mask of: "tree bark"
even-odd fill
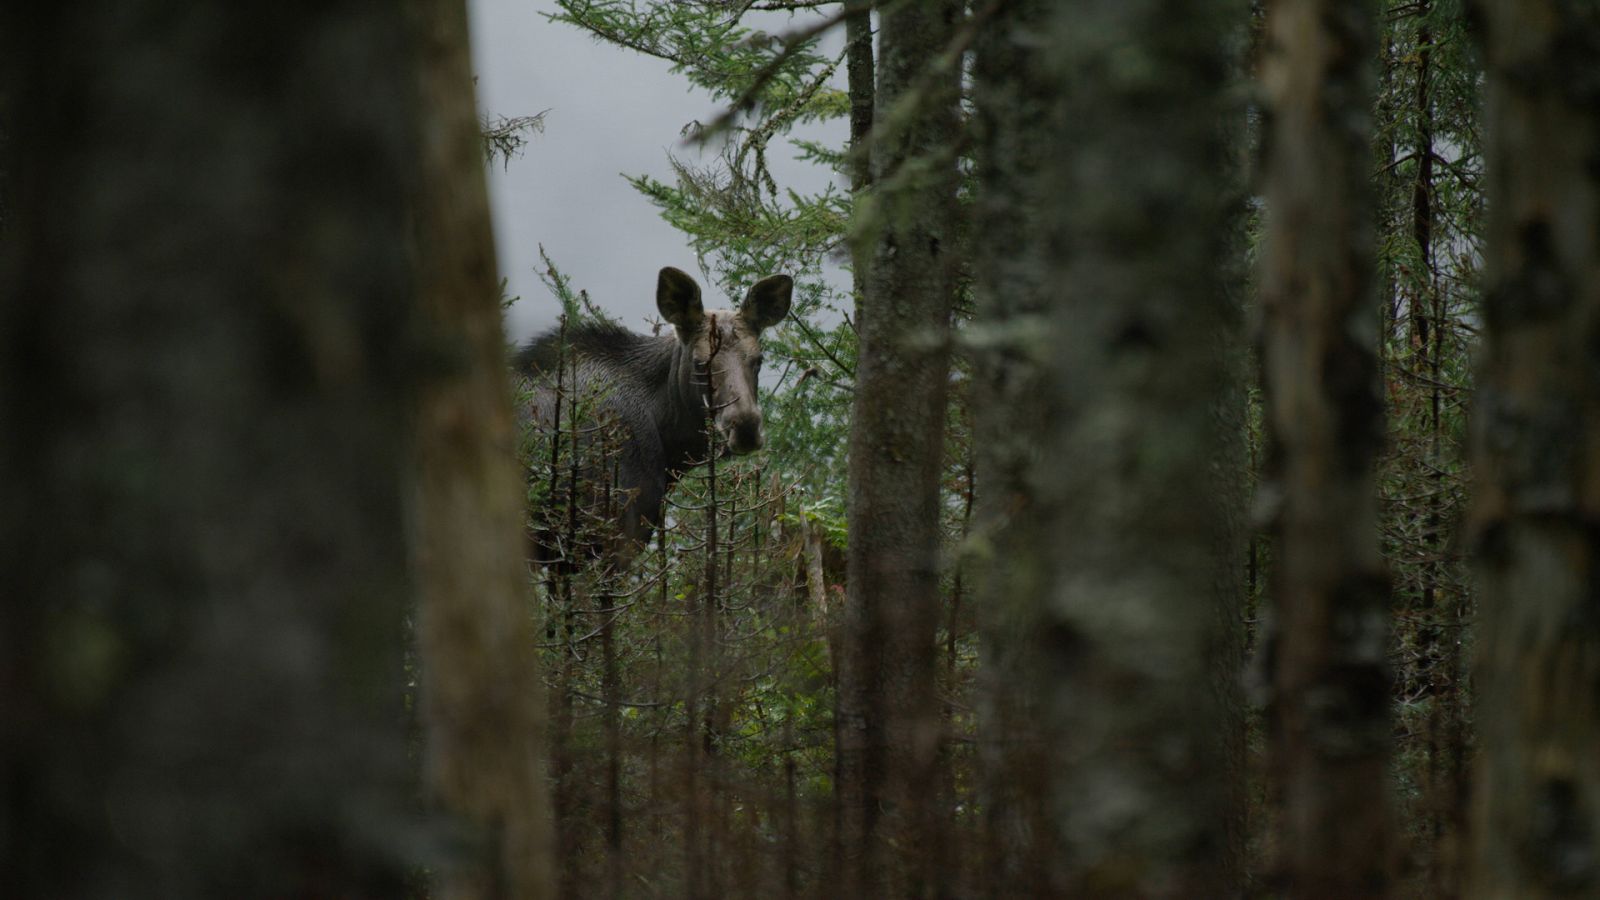
[[[950,361],[949,324],[954,295],[957,173],[954,146],[960,67],[930,73],[926,66],[945,49],[961,16],[958,1],[887,6],[882,12],[878,64],[878,123],[920,83],[927,88],[908,127],[882,133],[872,149],[873,195],[868,216],[878,216],[858,322],[860,343],[850,437],[848,582],[838,718],[839,785],[844,897],[931,896],[943,889],[932,874],[940,852],[936,763],[941,731],[938,707],[935,631],[939,618],[940,480]]]
[[[0,583],[7,598],[0,606],[0,804],[0,864],[8,895],[28,897],[401,897],[418,837],[401,694],[406,577],[414,297],[405,187],[415,177],[413,69],[401,9],[347,1],[285,8],[222,4],[175,10],[166,2],[9,3],[0,14],[0,62],[12,100],[16,192],[0,276]]]
[[[1268,55],[1263,78],[1271,106],[1265,172],[1269,226],[1261,275],[1264,323],[1262,354],[1270,448],[1266,492],[1277,504],[1273,526],[1277,538],[1273,585],[1278,624],[1271,714],[1276,768],[1284,795],[1283,832],[1277,875],[1289,897],[1367,897],[1385,894],[1389,875],[1387,784],[1389,683],[1386,667],[1387,582],[1378,554],[1374,467],[1382,436],[1382,407],[1378,396],[1369,159],[1373,13],[1367,5],[1317,0],[1280,0],[1270,9]]]
[[[847,50],[846,66],[849,103],[849,146],[851,154],[849,172],[852,192],[860,193],[869,186],[872,178],[871,161],[866,142],[874,121],[875,95],[875,63],[873,50],[870,0],[845,0],[852,11],[845,18]]]
[[[1057,120],[1058,83],[1039,50],[1017,43],[1010,35],[1042,32],[1050,26],[1048,3],[1013,3],[980,34],[974,53],[974,134],[978,181],[973,228],[975,295],[974,335],[991,334],[988,346],[977,345],[974,426],[977,490],[968,571],[976,595],[981,657],[977,680],[979,805],[984,817],[980,889],[985,897],[1048,896],[1047,855],[1053,831],[1046,818],[1050,774],[1038,711],[1044,693],[1036,680],[1040,663],[1028,634],[1037,621],[1050,550],[1042,512],[1034,501],[1037,454],[1047,439],[1043,425],[1060,415],[1055,396],[1049,394],[1042,340],[1030,346],[1022,337],[1040,330],[1058,296],[1052,234],[1034,220],[1047,212],[1037,200],[1055,174],[1050,168],[1053,142],[1063,125]]]
[[[1242,4],[1055,3],[1019,0],[1004,5],[978,44],[975,74],[980,188],[974,229],[979,307],[971,338],[978,351],[979,507],[975,553],[985,558],[982,599],[986,640],[983,749],[991,828],[985,888],[994,896],[1213,897],[1237,894],[1240,884],[1237,664],[1243,545],[1239,516],[1243,425],[1239,386],[1239,307],[1229,281],[1236,143],[1228,137],[1229,36],[1246,25]]]
[[[845,20],[847,48],[847,84],[850,103],[848,175],[855,208],[860,209],[870,185],[872,168],[867,141],[872,126],[875,104],[875,62],[872,38],[871,0],[846,0],[853,8]],[[859,847],[846,847],[847,834],[860,835],[860,823],[847,827],[847,818],[853,822],[861,798],[847,798],[846,789],[858,782],[859,773],[846,774],[843,766],[859,757],[846,752],[849,740],[840,732],[845,708],[842,659],[850,652],[839,647],[847,638],[837,625],[846,625],[842,609],[825,618],[825,632],[828,637],[835,702],[833,729],[835,751],[833,776],[836,788],[830,845],[830,865],[837,879],[846,872],[845,856],[859,851]],[[861,322],[865,300],[870,253],[864,242],[852,241],[850,247],[852,292],[855,322]],[[806,525],[808,553],[816,539],[816,577],[810,579],[815,594],[827,591],[822,578],[821,541],[812,522]]]
[[[459,0],[412,0],[408,7],[416,42],[422,116],[419,145],[422,163],[415,199],[416,246],[421,314],[432,366],[423,373],[418,410],[418,491],[414,535],[428,785],[436,801],[468,828],[470,852],[437,868],[436,896],[462,900],[554,896],[549,799],[543,766],[545,702],[536,669],[525,545],[525,478],[518,463],[493,241],[472,80],[465,5]]]
[[[1586,897],[1600,892],[1600,633],[1594,590],[1600,578],[1600,393],[1595,380],[1595,337],[1600,318],[1600,92],[1594,62],[1600,55],[1600,16],[1592,4],[1546,0],[1486,0],[1477,4],[1487,63],[1488,244],[1483,319],[1486,332],[1473,429],[1476,495],[1471,523],[1482,588],[1477,674],[1480,743],[1472,897]]]

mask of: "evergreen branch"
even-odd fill
[[[650,33],[655,25],[655,10],[629,33],[622,30],[614,24],[596,15],[595,3],[585,2],[580,8],[571,0],[561,0],[559,5],[563,12],[544,14],[546,19],[553,22],[564,22],[588,31],[597,38],[636,52],[681,66],[689,65],[684,58],[653,43],[646,43],[641,36]]]
[[[872,148],[893,139],[914,122],[935,83],[940,83],[959,62],[976,39],[983,25],[1006,5],[1006,0],[991,0],[984,8],[974,11],[943,51],[930,63],[895,105],[875,120],[873,127],[859,146],[849,148],[847,158],[867,159]]]
[[[868,4],[859,0],[845,2],[839,11],[803,28],[780,37],[784,45],[778,55],[757,72],[753,81],[711,124],[702,127],[691,139],[701,145],[729,128],[737,116],[753,108],[762,91],[794,54],[812,40],[841,23],[849,16]]]
[[[739,3],[689,2],[682,0],[653,3],[641,11],[636,3],[613,0],[558,0],[559,13],[545,14],[548,20],[578,26],[599,40],[668,62],[689,76],[691,82],[710,91],[720,99],[742,95],[750,85],[753,70],[771,68],[771,73],[756,90],[765,90],[781,70],[812,66],[817,60],[806,51],[806,41],[794,36],[775,61],[768,58],[767,43],[783,39],[746,28],[738,24],[747,7]],[[723,20],[731,8],[735,14]]]
[[[734,160],[735,168],[741,164],[751,149],[759,144],[758,154],[763,151],[770,138],[780,129],[795,121],[806,107],[837,70],[844,57],[843,51],[836,59],[817,74],[806,87],[801,90],[790,103],[770,117],[758,127],[748,131],[747,136]],[[759,160],[757,177],[765,176],[770,185],[771,179],[767,173],[763,155]],[[772,185],[772,192],[776,195],[776,186]]]
[[[842,362],[817,336],[800,316],[790,316],[790,320],[796,323],[812,345],[824,354],[836,366],[838,370],[844,373],[853,381],[855,377],[855,370]]]

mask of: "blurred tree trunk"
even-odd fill
[[[1574,897],[1600,894],[1600,610],[1595,603],[1600,578],[1600,393],[1596,380],[1596,336],[1600,327],[1600,135],[1600,14],[1592,4],[1546,0],[1484,0],[1478,4],[1487,64],[1488,252],[1483,318],[1487,334],[1475,411],[1475,465],[1478,490],[1472,521],[1482,585],[1478,670],[1480,747],[1475,835],[1478,847],[1469,893],[1478,897]]]
[[[1061,6],[1041,0],[1009,2],[979,41],[975,75],[980,189],[975,230],[979,312],[971,333],[979,354],[979,509],[974,552],[983,560],[986,649],[981,737],[990,832],[985,888],[993,896],[1221,897],[1239,892],[1242,863],[1237,676],[1244,549],[1242,523],[1243,414],[1237,294],[1229,280],[1236,208],[1228,174],[1236,170],[1226,94],[1235,66],[1226,49],[1245,28],[1243,4],[1132,5],[1117,0]]]
[[[550,812],[543,766],[543,690],[537,676],[525,549],[525,477],[517,461],[496,265],[471,71],[464,0],[411,0],[407,8],[415,28],[421,105],[421,177],[416,180],[416,239],[420,306],[430,365],[421,375],[418,422],[419,491],[414,533],[428,786],[436,800],[470,829],[467,854],[440,867],[435,890],[439,898],[536,898],[554,896]]]
[[[8,164],[11,157],[8,124],[11,120],[10,105],[8,98],[8,85],[0,85],[0,242],[6,238],[12,216],[11,207],[12,184],[13,176]]]
[[[850,188],[857,209],[862,205],[871,181],[871,162],[867,141],[872,126],[875,102],[875,67],[870,0],[845,0],[854,7],[845,20],[848,97],[850,101],[849,132],[849,168]],[[814,604],[827,601],[822,559],[823,541],[820,528],[806,519],[808,571]],[[867,288],[866,280],[871,252],[863,241],[853,241],[850,246],[852,286],[855,322],[860,322]],[[824,616],[824,630],[829,643],[830,669],[835,697],[843,698],[839,624],[843,622],[842,609]],[[845,805],[842,801],[833,803],[829,864],[834,878],[842,877],[846,848]],[[840,732],[843,705],[836,699],[833,725],[835,750],[833,774],[836,786],[844,782],[845,743]]]
[[[0,577],[0,708],[7,719],[0,729],[0,865],[9,897],[402,897],[418,842],[401,689],[407,578],[413,291],[405,186],[415,177],[413,68],[401,8],[346,1],[279,7],[87,1],[7,5],[0,15],[0,65],[13,92],[15,205],[0,279]]]
[[[984,815],[980,889],[986,897],[1048,896],[1050,827],[1046,821],[1050,778],[1039,711],[1045,692],[1037,682],[1040,662],[1029,631],[1040,622],[1050,549],[1042,511],[1035,504],[1036,452],[1060,410],[1045,378],[1050,348],[1040,334],[1060,287],[1051,245],[1056,237],[1042,226],[1047,207],[1037,200],[1058,173],[1049,168],[1062,123],[1055,117],[1059,83],[1038,47],[1021,45],[1011,36],[1048,29],[1050,5],[1043,0],[1015,3],[981,33],[974,52],[974,137],[979,187],[974,208],[973,241],[976,310],[971,330],[977,348],[973,414],[977,484],[969,577],[974,585],[982,655],[977,679],[979,806]]]
[[[1277,537],[1273,587],[1277,613],[1272,713],[1275,766],[1283,788],[1283,833],[1277,873],[1290,897],[1370,897],[1387,890],[1389,842],[1386,767],[1389,743],[1386,625],[1388,586],[1379,561],[1373,470],[1382,435],[1382,407],[1378,396],[1369,159],[1373,15],[1369,6],[1321,0],[1280,0],[1271,6],[1263,78],[1270,100],[1264,166],[1268,228],[1261,277],[1264,322],[1262,356],[1266,415],[1271,444],[1264,490],[1276,503],[1272,525]]]
[[[864,209],[871,245],[865,293],[858,306],[860,347],[850,434],[848,590],[837,730],[844,897],[931,896],[942,890],[932,875],[941,853],[936,770],[941,729],[938,706],[935,631],[939,618],[939,486],[950,362],[949,323],[954,296],[957,169],[954,143],[960,67],[929,71],[960,21],[961,3],[941,1],[888,7],[881,12],[877,125],[919,85],[925,90],[908,125],[879,135],[871,150],[873,195]]]

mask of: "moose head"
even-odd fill
[[[756,394],[762,356],[759,336],[763,330],[782,321],[790,307],[794,282],[787,274],[764,278],[751,287],[737,311],[703,308],[700,288],[692,277],[673,267],[660,270],[657,289],[657,307],[663,319],[675,327],[680,356],[692,361],[693,385],[702,392],[708,415],[732,454],[746,454],[762,448],[764,441],[763,417]]]

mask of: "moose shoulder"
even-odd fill
[[[659,271],[656,300],[661,317],[673,326],[672,334],[647,337],[610,324],[584,324],[569,328],[564,336],[551,332],[525,345],[514,358],[518,373],[532,380],[531,400],[520,416],[536,428],[553,429],[559,421],[558,401],[573,394],[595,398],[593,406],[564,427],[582,430],[601,417],[617,424],[620,443],[614,458],[615,485],[627,496],[619,525],[628,552],[646,542],[662,518],[665,493],[682,473],[707,459],[707,421],[715,427],[727,452],[752,453],[764,444],[763,420],[756,389],[762,358],[759,334],[785,317],[791,303],[792,281],[787,275],[770,276],[752,286],[737,310],[703,309],[700,286],[685,272],[669,267]],[[556,370],[564,358],[563,385],[558,396]],[[536,541],[536,552],[549,556],[548,542]]]

